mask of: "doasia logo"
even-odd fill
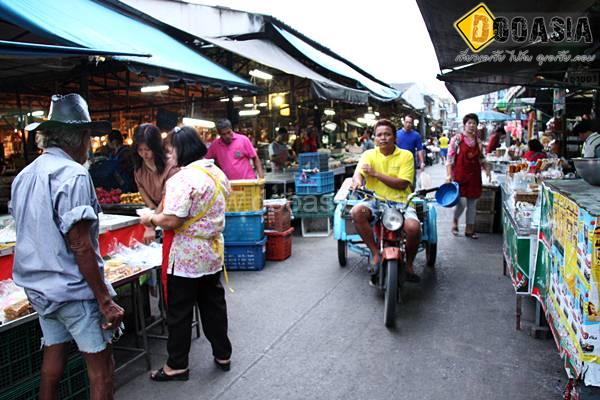
[[[480,3],[453,24],[455,28],[472,51],[477,53],[494,41],[505,44],[510,43],[516,45],[521,45],[527,42],[545,44],[550,43],[593,44],[592,26],[588,17],[567,15],[559,16],[555,15],[526,17],[521,15],[515,15],[511,17],[503,16],[495,17],[484,3]]]
[[[475,7],[454,23],[455,28],[468,45],[473,52],[479,52],[493,41],[495,37],[494,26],[494,16],[484,3],[481,3]]]

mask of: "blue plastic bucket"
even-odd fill
[[[435,196],[437,203],[444,207],[452,207],[456,205],[460,199],[460,192],[458,183],[454,182],[449,182],[451,183],[446,183],[440,186],[436,192]]]

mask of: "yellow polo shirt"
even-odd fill
[[[449,140],[447,137],[443,136],[438,139],[439,143],[439,144],[440,149],[446,149],[448,148]]]
[[[391,188],[381,181],[373,177],[367,175],[362,169],[362,165],[367,164],[371,166],[375,171],[391,177],[399,178],[409,182],[412,184],[414,176],[414,160],[411,152],[397,147],[391,155],[387,156],[383,155],[378,147],[374,149],[368,150],[364,152],[357,166],[359,172],[366,180],[366,185],[367,189],[372,190],[379,196],[392,201],[405,202],[408,196],[412,191],[410,186],[403,190],[399,190]]]

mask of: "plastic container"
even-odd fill
[[[40,348],[42,333],[37,319],[34,319],[6,330],[0,333],[0,393],[10,387],[14,387],[17,383],[31,378],[38,374],[41,368],[43,350]],[[68,355],[72,357],[77,353],[77,349],[73,342],[68,347]],[[0,399],[4,398],[0,395]]]
[[[313,152],[307,153],[300,153],[298,157],[298,171],[301,172],[305,169],[312,170],[317,169],[321,172],[325,172],[329,171],[329,154],[325,153]]]
[[[258,180],[234,180],[230,181],[231,189],[230,195],[227,200],[226,207],[226,212],[240,212],[257,211],[263,209],[264,187],[264,179],[260,179]]]
[[[267,238],[264,238],[256,243],[234,242],[225,244],[225,250],[224,254],[225,258],[225,263],[227,270],[232,271],[246,270],[253,271],[258,271],[263,269],[265,265],[266,255],[266,244]]]
[[[266,259],[270,261],[282,261],[290,257],[292,253],[292,245],[294,228],[292,227],[284,232],[268,231],[264,232],[267,237]]]
[[[496,191],[491,188],[485,188],[484,186],[481,197],[477,201],[477,206],[476,204],[477,211],[487,212],[491,212],[495,211],[495,199]]]
[[[460,199],[460,195],[459,186],[457,182],[453,182],[443,184],[439,187],[435,194],[436,201],[443,207],[453,207],[457,204]]]
[[[306,217],[301,219],[301,231],[303,237],[326,237],[330,236],[332,231],[331,226],[331,217]]]
[[[334,175],[332,170],[327,172],[311,173],[300,173],[295,176],[295,189],[297,195],[316,195],[330,193],[334,191]]]
[[[295,218],[312,217],[321,217],[332,216],[335,210],[334,197],[333,192],[328,194],[320,195],[314,195],[294,196],[292,199],[292,211]]]
[[[225,215],[226,219],[224,232],[223,233],[225,242],[255,242],[261,240],[264,236],[264,216],[266,212],[266,208],[259,211],[243,212],[226,212]]]
[[[494,229],[495,213],[493,212],[477,212],[475,222],[475,232],[482,233],[493,233]]]
[[[291,224],[292,210],[289,203],[286,199],[278,199],[276,200],[265,200],[264,203],[266,210],[265,221],[264,226],[265,230],[269,230],[281,232],[285,232],[290,228]]]

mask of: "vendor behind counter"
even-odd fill
[[[99,150],[94,156],[95,160],[91,165],[89,171],[94,183],[95,187],[101,187],[107,190],[118,189],[125,193],[136,191],[136,183],[134,182],[133,163],[133,152],[130,146],[125,145],[123,136],[119,130],[113,130],[108,134],[107,145]]]

